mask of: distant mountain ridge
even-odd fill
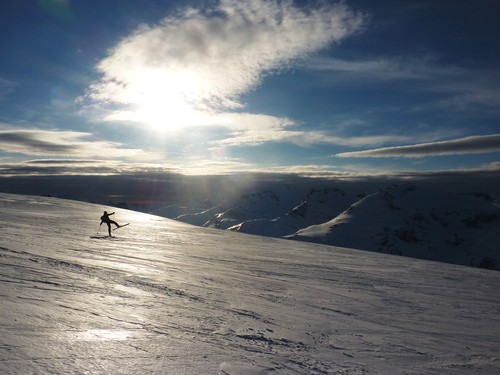
[[[499,270],[500,263],[500,209],[487,194],[457,194],[419,188],[412,184],[395,185],[367,194],[351,192],[336,188],[312,189],[303,198],[291,189],[268,191],[243,196],[236,206],[228,208],[214,208],[197,213],[177,216],[177,220],[201,226],[259,235],[319,243],[457,264]]]

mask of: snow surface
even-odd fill
[[[264,237],[197,227],[163,218],[119,209],[51,198],[0,194],[0,374],[77,374],[481,374],[500,374],[500,272],[484,270],[315,244]],[[115,238],[107,238],[103,226],[96,235],[102,210],[114,211],[117,222],[132,224],[115,232]]]

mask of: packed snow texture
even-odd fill
[[[189,214],[178,216],[177,220],[210,227],[253,234],[285,238],[406,256],[463,265],[500,270],[500,213],[500,209],[490,197],[484,194],[459,194],[419,188],[412,184],[390,185],[385,189],[366,194],[335,188],[311,189],[299,205],[296,197],[290,191],[280,190],[244,196],[236,206],[222,211],[206,210],[203,214]],[[206,218],[207,213],[213,213],[212,217],[204,223],[198,219]]]
[[[500,272],[484,270],[315,244],[202,228],[158,217],[125,210],[51,198],[0,194],[0,312],[0,374],[82,374],[440,374],[500,374]],[[131,222],[130,226],[116,230],[114,239],[107,237],[104,225],[99,228],[99,218],[104,210],[115,211],[114,219],[120,223]]]

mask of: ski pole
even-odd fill
[[[97,231],[96,234],[97,235],[99,231],[102,224],[102,222],[101,222]]]

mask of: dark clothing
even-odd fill
[[[109,214],[105,211],[103,215],[101,217],[101,226],[102,224],[102,223],[106,223],[108,227],[108,233],[110,237],[111,235],[111,224],[114,224],[118,229],[119,225],[119,224],[112,220],[108,217],[114,214],[114,212]]]

